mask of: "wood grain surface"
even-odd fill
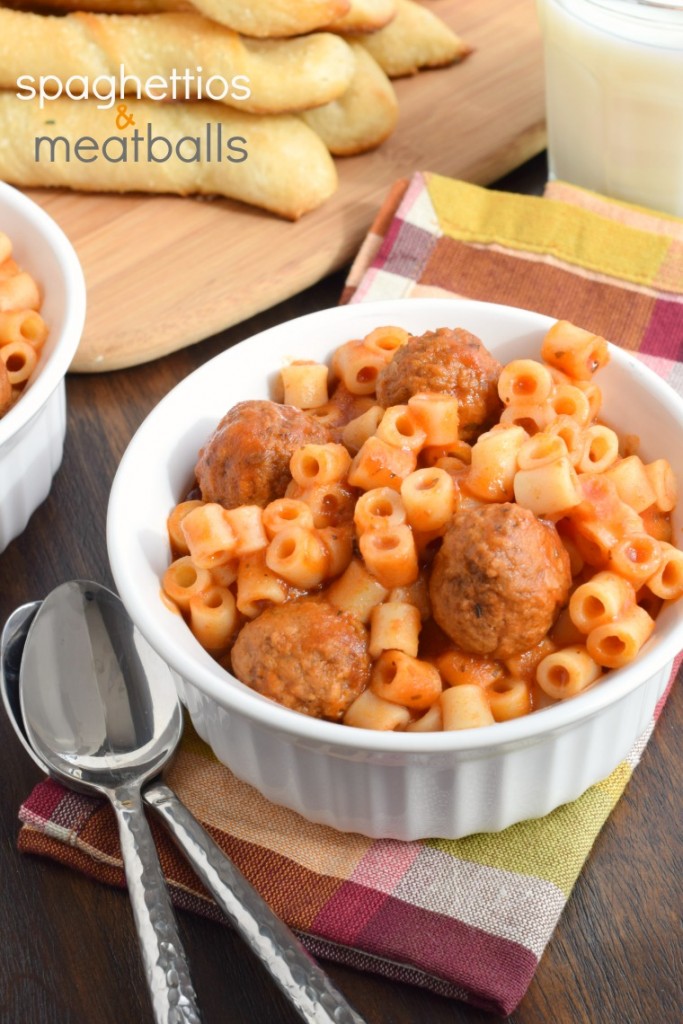
[[[682,764],[683,694],[679,679],[632,780],[595,843],[527,993],[507,1024],[679,1024],[683,1002],[680,927],[682,863],[679,785]],[[2,923],[2,955],[0,959],[0,1024],[152,1024],[128,896],[52,862],[16,852],[17,810],[41,775],[19,744],[0,709],[0,919]],[[95,376],[73,375],[67,380],[68,428],[64,460],[47,501],[35,512],[26,531],[0,555],[0,626],[18,604],[44,597],[54,586],[72,577],[93,578],[112,586],[105,544],[105,514],[112,477],[130,437],[151,408],[183,377],[230,345],[289,318],[337,303],[344,277],[338,272],[305,292],[209,340],[146,366]],[[301,1024],[297,1016],[232,929],[180,911],[179,925],[206,1024]],[[490,1024],[500,1018],[421,989],[341,966],[324,964],[341,990],[369,1024]],[[503,184],[516,191],[539,192],[545,180],[545,163],[539,158]]]
[[[400,108],[399,126],[387,142],[373,153],[337,161],[341,184],[332,199],[294,224],[232,201],[158,196],[83,194],[33,189],[30,193],[65,230],[75,246],[84,267],[88,291],[86,330],[72,369],[93,373],[143,363],[200,340],[296,294],[351,260],[392,181],[422,168],[487,185],[540,151],[545,143],[541,47],[534,0],[432,0],[429,6],[475,49],[463,63],[396,82]]]

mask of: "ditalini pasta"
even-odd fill
[[[666,459],[648,461],[601,419],[602,395],[593,375],[610,359],[606,340],[560,320],[543,339],[538,359],[517,359],[498,369],[495,417],[489,400],[473,429],[473,406],[480,397],[476,363],[468,362],[462,389],[440,356],[397,387],[404,399],[386,407],[380,402],[382,376],[413,341],[448,340],[447,328],[414,340],[401,327],[387,326],[338,346],[329,366],[301,359],[282,367],[278,398],[329,431],[329,441],[292,445],[273,500],[227,508],[194,489],[169,512],[167,527],[173,558],[161,581],[165,599],[182,613],[198,642],[227,668],[233,667],[232,648],[246,684],[249,645],[239,640],[262,620],[280,624],[278,635],[257,634],[255,663],[262,661],[257,689],[293,708],[334,706],[336,721],[357,728],[419,732],[479,728],[528,714],[584,692],[636,657],[652,634],[661,604],[683,597],[683,553],[673,542],[671,515],[677,500],[676,479]],[[434,621],[442,601],[433,588],[432,561],[460,522],[461,512],[497,507],[544,523],[557,539],[570,583],[541,634],[531,644],[506,637],[499,656],[466,634],[455,638]],[[35,304],[30,285],[15,272],[3,292],[2,268],[12,262],[8,253],[0,267],[0,343],[11,353],[6,370],[15,373],[21,347],[45,336],[36,311],[7,309],[7,296],[18,295]],[[471,537],[472,561],[465,552],[464,572],[471,574],[467,596],[474,619],[487,613],[488,587],[503,571],[508,552],[500,547],[494,534]],[[250,430],[234,444],[245,444],[251,473],[255,459],[267,468],[280,441]],[[315,636],[297,628],[297,610],[315,607],[325,635]],[[347,685],[346,663],[361,666],[352,686]],[[537,568],[537,587],[547,585],[542,562]],[[434,391],[424,389],[431,373],[441,383]],[[316,687],[326,690],[324,701],[310,694]],[[291,688],[282,700],[283,678]],[[467,429],[459,429],[464,409]]]
[[[6,414],[19,398],[29,382],[37,367],[42,349],[48,335],[48,328],[39,311],[41,307],[41,297],[38,285],[32,275],[20,267],[12,256],[13,248],[10,238],[0,230],[0,417]]]

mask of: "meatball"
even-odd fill
[[[291,456],[296,449],[308,443],[327,443],[331,438],[329,430],[306,413],[293,407],[263,400],[253,400],[239,403],[229,410],[200,452],[195,473],[201,496],[206,501],[217,502],[230,509],[244,504],[254,504],[264,507],[275,498],[282,497],[290,480],[289,463]]]
[[[498,378],[502,368],[477,337],[463,329],[442,328],[410,339],[406,344],[398,348],[391,361],[378,374],[376,391],[379,402],[385,407],[406,403],[413,394],[429,391],[450,394],[459,399],[460,438],[469,441],[496,421],[502,409],[497,389]]]
[[[255,690],[287,707],[311,716],[339,722],[351,703],[367,686],[370,675],[367,634],[362,624],[350,613],[336,609],[325,602],[301,597],[279,605],[272,606],[242,628],[232,649],[232,669],[237,678]]]
[[[537,519],[532,512],[516,504],[504,503],[463,509],[455,515],[434,560],[430,582],[432,613],[438,625],[463,650],[503,660],[531,648],[543,638],[553,623],[559,610],[567,602],[571,581],[569,558],[553,525]]]

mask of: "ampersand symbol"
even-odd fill
[[[117,106],[116,128],[122,131],[131,126],[135,126],[133,115],[128,113],[127,104],[123,103]]]

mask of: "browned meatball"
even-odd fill
[[[352,702],[368,685],[370,670],[366,631],[360,622],[349,613],[338,610],[325,602],[299,598],[280,605],[272,606],[241,629],[232,651],[232,669],[237,678],[255,690],[287,707],[311,716],[338,721]]]
[[[451,394],[458,398],[459,406],[460,438],[469,441],[497,420],[502,408],[497,389],[498,378],[502,368],[477,337],[463,329],[442,328],[411,339],[397,350],[392,359],[378,376],[376,389],[379,402],[385,407],[406,403],[413,394],[428,391]]]
[[[327,443],[331,438],[327,427],[294,407],[263,400],[240,402],[227,413],[200,452],[195,472],[202,498],[232,508],[245,504],[254,504],[264,507],[275,498],[282,497],[290,480],[289,463],[291,456],[296,449],[308,443]]]
[[[430,593],[433,615],[437,623],[457,645],[467,651],[504,659],[529,649],[545,636],[560,609],[567,601],[571,580],[569,558],[553,525],[539,520],[530,511],[515,504],[507,503],[468,508],[457,512],[434,560],[430,583]]]

